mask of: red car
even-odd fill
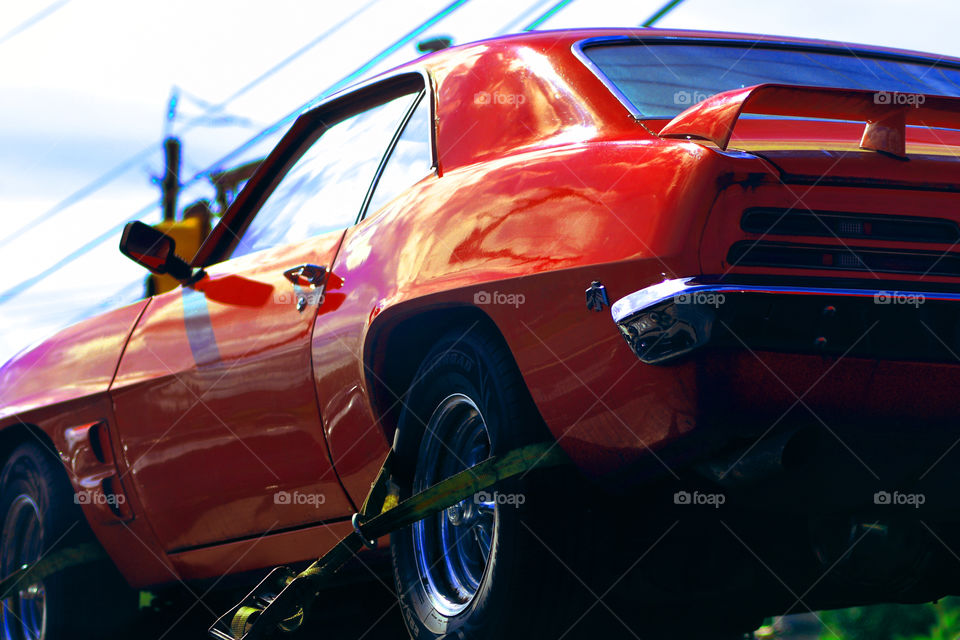
[[[607,621],[617,637],[709,618],[718,629],[750,628],[763,614],[885,600],[922,601],[957,591],[954,549],[960,540],[956,495],[960,326],[960,60],[863,46],[743,35],[649,30],[589,30],[517,35],[440,51],[344,92],[302,115],[257,171],[188,266],[170,242],[134,226],[122,247],[157,272],[169,271],[185,286],[79,323],[9,361],[0,372],[2,572],[92,535],[129,586],[140,588],[251,572],[317,557],[343,536],[391,446],[399,457],[396,482],[408,495],[495,453],[552,437],[577,469],[510,482],[392,536],[393,569],[405,621],[413,638],[523,638],[595,633]],[[105,624],[103,585],[123,581],[102,568],[69,570],[22,589],[2,610],[4,638],[74,638],[81,623]]]

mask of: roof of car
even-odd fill
[[[422,56],[413,62],[430,62],[456,51],[480,44],[488,46],[500,44],[509,47],[521,43],[529,45],[537,44],[552,47],[567,45],[571,46],[577,42],[592,38],[625,36],[633,38],[656,39],[738,40],[752,42],[781,43],[836,48],[854,53],[879,54],[924,58],[960,65],[960,58],[928,52],[820,39],[733,32],[647,28],[591,28],[583,29],[538,31],[500,36],[459,45]]]
[[[504,36],[460,45],[429,54],[390,72],[426,68],[436,84],[440,112],[437,140],[441,166],[460,166],[547,144],[568,133],[597,139],[617,137],[625,127],[636,131],[635,123],[623,106],[574,52],[574,45],[583,41],[604,39],[727,41],[757,42],[833,49],[853,55],[862,54],[911,58],[960,65],[960,59],[913,51],[810,39],[740,33],[637,28],[633,29],[589,29],[542,31]],[[523,96],[529,103],[495,113],[488,109],[477,109],[475,95]]]

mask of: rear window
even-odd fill
[[[873,56],[851,51],[829,51],[799,47],[767,46],[735,42],[726,44],[654,43],[631,41],[626,43],[586,44],[583,53],[632,106],[639,117],[656,118],[672,118],[692,105],[716,93],[766,83],[803,85],[929,95],[960,96],[960,68],[934,59],[930,61]]]

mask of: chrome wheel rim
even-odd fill
[[[492,497],[481,492],[435,515],[418,522],[413,527],[413,544],[421,586],[435,609],[447,617],[456,615],[468,607],[478,591],[488,564],[498,517],[496,504]],[[465,394],[453,394],[443,400],[429,419],[419,453],[412,490],[419,492],[450,476],[487,459],[492,451],[485,421],[476,404]]]
[[[14,499],[8,511],[4,522],[0,561],[4,576],[24,565],[37,561],[41,557],[43,541],[41,519],[36,502],[29,495],[20,495]],[[3,637],[13,640],[40,640],[45,637],[46,621],[46,595],[42,583],[20,585],[18,593],[3,602],[2,619]]]

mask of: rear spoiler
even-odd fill
[[[716,94],[691,107],[674,118],[659,133],[660,137],[702,139],[715,143],[721,150],[727,148],[735,125],[742,113],[807,117],[866,122],[860,145],[862,149],[878,151],[901,157],[906,155],[906,125],[954,129],[960,129],[960,98],[894,92],[767,84],[763,84]]]

